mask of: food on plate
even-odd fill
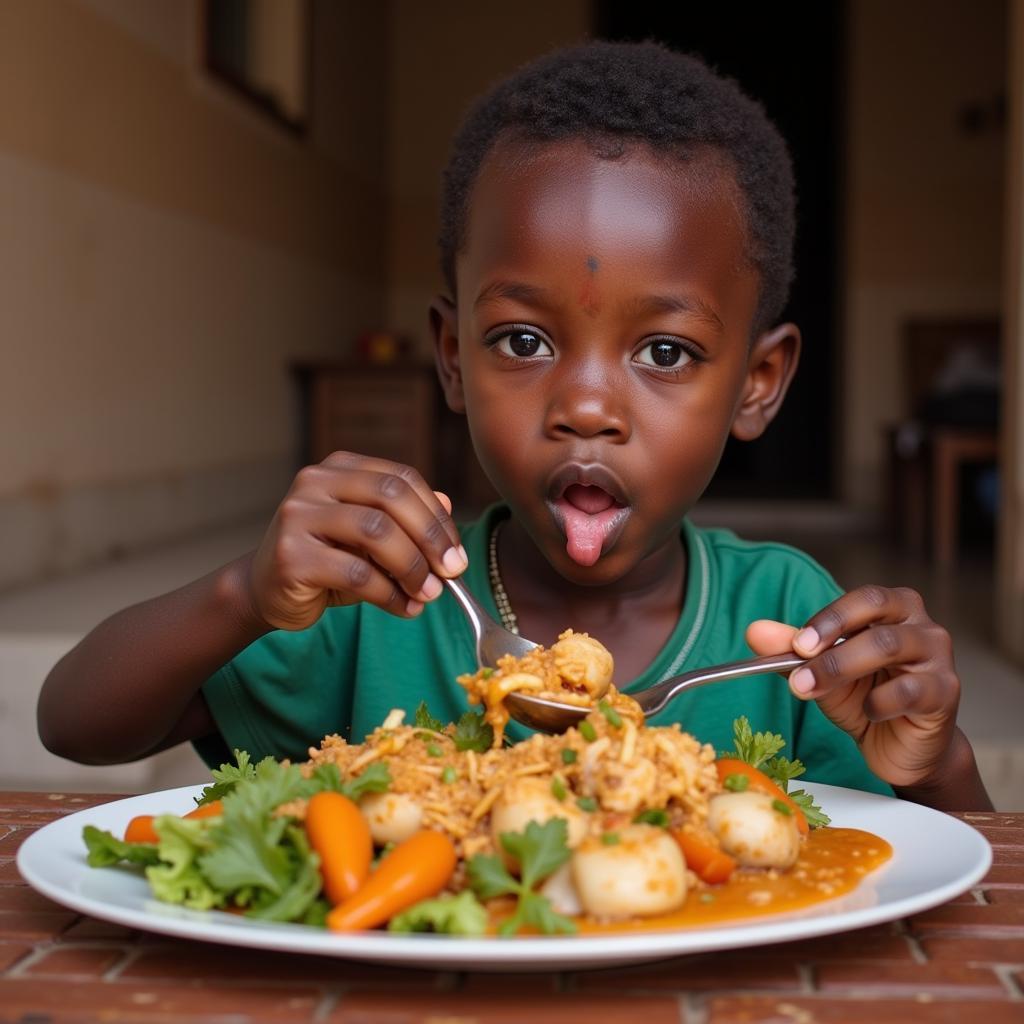
[[[143,867],[155,897],[168,902],[346,931],[385,927],[393,931],[433,931],[456,935],[564,934],[643,928],[679,928],[796,909],[844,893],[891,854],[887,843],[864,831],[834,828],[806,791],[786,791],[803,766],[782,756],[783,738],[753,731],[743,717],[735,723],[735,750],[722,757],[677,726],[648,727],[620,694],[612,707],[608,690],[579,726],[559,736],[535,735],[513,746],[494,746],[494,727],[472,709],[447,726],[421,705],[411,722],[397,709],[360,744],[328,735],[301,766],[267,758],[255,765],[240,751],[235,765],[223,765],[189,816],[157,815],[142,826],[134,818],[123,839],[87,825],[84,836],[94,867],[126,861]]]
[[[459,676],[457,681],[466,689],[471,704],[483,704],[484,719],[494,730],[494,744],[500,746],[509,715],[503,703],[510,692],[520,692],[575,706],[596,706],[602,699],[611,707],[622,707],[635,716],[639,710],[633,702],[619,694],[612,685],[614,666],[612,655],[600,642],[586,634],[566,630],[550,648],[540,646],[519,657],[506,655],[499,659],[496,668],[484,667],[473,673]]]

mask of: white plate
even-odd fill
[[[130,818],[140,814],[183,813],[192,808],[200,787],[187,787],[120,800],[75,813],[44,826],[25,841],[18,854],[18,868],[29,884],[47,897],[82,913],[144,931],[233,945],[336,956],[365,961],[465,970],[547,970],[604,966],[653,960],[672,956],[800,939],[867,926],[919,912],[950,900],[980,880],[991,865],[991,848],[978,832],[958,820],[920,805],[822,784],[806,783],[837,826],[860,828],[881,836],[893,846],[893,858],[863,881],[854,892],[803,911],[729,924],[670,931],[566,937],[488,939],[379,933],[335,934],[305,926],[259,922],[226,913],[192,911],[154,901],[144,877],[129,868],[88,868],[81,832],[86,823],[121,834]]]

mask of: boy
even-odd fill
[[[844,595],[808,557],[780,545],[744,543],[721,531],[699,531],[683,519],[709,482],[729,433],[743,441],[757,438],[779,410],[799,356],[800,335],[794,324],[778,323],[791,277],[794,192],[786,147],[759,107],[699,62],[654,45],[594,43],[553,54],[523,69],[479,101],[457,137],[444,183],[441,251],[449,297],[438,297],[429,312],[448,405],[466,414],[477,455],[504,501],[459,533],[449,503],[410,469],[343,452],[300,472],[257,551],[174,593],[128,609],[99,626],[52,670],[39,699],[39,733],[51,751],[89,763],[130,760],[190,739],[211,764],[227,759],[229,746],[298,759],[327,732],[361,738],[396,705],[411,710],[425,697],[435,715],[453,719],[466,705],[454,676],[475,667],[469,628],[440,580],[462,573],[477,596],[529,638],[548,644],[566,627],[592,633],[615,655],[617,683],[628,692],[689,668],[746,656],[744,638],[758,654],[793,649],[812,660],[785,684],[774,676],[719,684],[681,697],[654,722],[678,721],[699,738],[725,749],[735,716],[784,735],[816,780],[890,792],[946,809],[989,807],[969,743],[955,725],[959,687],[948,638],[911,591],[866,587]]]

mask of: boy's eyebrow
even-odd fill
[[[542,300],[546,294],[543,288],[521,282],[502,280],[496,280],[484,287],[477,296],[474,302],[474,308],[488,301],[499,299],[510,299],[522,301],[528,303]]]
[[[674,295],[650,295],[638,297],[629,304],[629,308],[638,315],[664,313],[685,313],[705,321],[720,331],[725,329],[721,319],[712,307],[696,296]]]

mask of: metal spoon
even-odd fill
[[[475,638],[475,647],[478,665],[482,667],[495,666],[502,655],[511,654],[517,657],[521,657],[539,645],[506,629],[496,622],[491,617],[459,579],[445,578],[445,582],[461,606],[469,621]]]
[[[643,690],[629,694],[641,707],[646,718],[661,712],[670,701],[683,691],[712,682],[766,673],[791,671],[806,663],[806,659],[791,653],[743,660],[688,672],[672,677]],[[565,704],[517,691],[506,695],[505,706],[512,718],[538,731],[555,734],[560,733],[577,724],[591,711],[592,707]]]

